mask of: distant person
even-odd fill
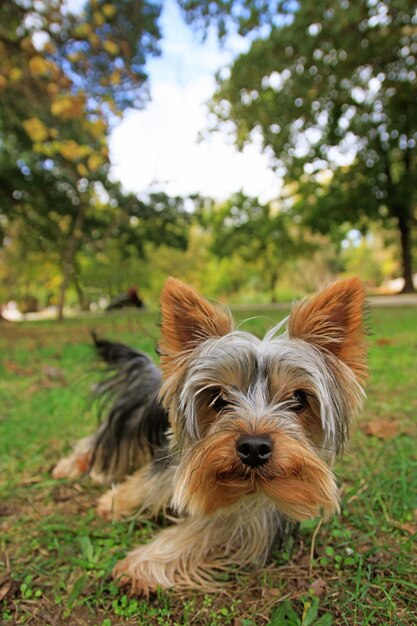
[[[143,300],[139,297],[138,292],[136,287],[130,287],[127,292],[118,295],[110,301],[105,310],[108,312],[114,310],[116,310],[128,307],[135,307],[139,309],[145,308]]]

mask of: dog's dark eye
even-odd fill
[[[307,407],[308,403],[307,398],[307,394],[300,390],[296,390],[293,394],[290,399],[291,405],[291,410],[297,413],[301,412]]]
[[[221,393],[221,389],[216,388],[211,391],[210,397],[210,401],[209,405],[217,412],[219,412],[228,406],[228,402],[222,397]]]

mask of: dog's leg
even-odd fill
[[[174,469],[170,467],[160,468],[152,462],[137,471],[120,484],[113,487],[98,499],[97,514],[108,519],[115,519],[136,514],[148,518],[154,518],[167,511],[172,496]]]
[[[76,478],[88,472],[95,444],[96,436],[94,434],[86,437],[77,442],[71,454],[67,457],[62,458],[52,470],[52,475],[54,479],[71,478]]]
[[[158,587],[179,589],[186,588],[198,588],[207,591],[218,591],[222,588],[215,580],[216,573],[266,560],[281,523],[279,514],[269,506],[251,513],[248,507],[240,508],[208,517],[193,517],[181,520],[173,526],[163,530],[159,534],[150,544],[137,548],[115,566],[113,574],[123,584],[131,585],[133,593],[147,595]]]

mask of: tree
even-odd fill
[[[172,197],[160,192],[149,194],[146,198],[138,199],[135,194],[123,194],[121,191],[117,206],[121,208],[125,217],[116,224],[110,238],[104,242],[99,238],[93,241],[84,242],[77,259],[80,270],[78,274],[79,286],[93,288],[101,287],[105,293],[115,295],[139,281],[141,288],[149,283],[149,277],[154,265],[158,265],[159,259],[154,258],[168,253],[172,257],[174,250],[179,253],[185,251],[188,245],[192,216],[188,206],[188,198]]]
[[[314,249],[314,245],[304,237],[302,232],[293,222],[289,214],[280,210],[276,203],[261,203],[258,198],[247,197],[242,193],[238,193],[218,207],[208,202],[200,208],[202,222],[212,233],[213,241],[212,248],[216,255],[222,258],[238,253],[245,262],[258,266],[266,288],[269,292],[272,303],[276,301],[276,286],[283,268],[290,262],[297,258],[308,255]]]
[[[80,271],[83,255],[98,254],[114,237],[126,257],[133,251],[142,259],[145,254],[145,244],[152,243],[182,248],[186,246],[189,218],[182,199],[168,197],[164,194],[152,194],[144,201],[123,192],[119,184],[109,180],[108,135],[111,126],[127,107],[143,107],[148,97],[145,63],[148,57],[159,53],[158,44],[160,36],[158,21],[162,4],[151,0],[89,0],[80,13],[71,13],[63,0],[29,2],[25,0],[0,4],[0,120],[0,234],[9,247],[11,237],[16,240],[3,259],[10,258],[10,253],[23,247],[36,259],[36,250],[40,250],[51,267],[58,267],[61,275],[58,299],[59,318],[62,318],[67,290],[72,282],[82,303],[84,299]]]
[[[294,12],[294,4],[292,0],[198,0],[177,0],[182,11],[186,22],[206,36],[209,28],[214,26],[217,30],[218,36],[223,41],[227,34],[237,32],[243,36],[249,35],[263,28],[269,28],[273,25],[282,24],[282,20]]]
[[[0,132],[4,146],[16,146],[23,152],[22,163],[27,159],[42,163],[47,169],[51,163],[68,168],[72,167],[79,178],[93,174],[103,165],[108,163],[107,137],[110,119],[122,113],[125,108],[142,106],[147,97],[146,73],[144,69],[146,57],[158,53],[157,41],[160,35],[157,24],[161,6],[150,2],[140,2],[135,12],[129,0],[116,0],[112,3],[95,0],[86,1],[85,11],[74,15],[66,9],[64,0],[29,2],[22,0],[15,0],[0,5],[0,53],[3,60],[0,72]]]
[[[71,279],[75,279],[75,260],[80,249],[87,241],[103,242],[119,223],[126,221],[126,211],[119,203],[132,204],[108,178],[109,165],[107,140],[110,122],[128,106],[142,106],[147,98],[145,64],[147,57],[158,53],[159,31],[157,21],[162,6],[146,0],[137,4],[136,11],[129,0],[102,1],[94,0],[85,3],[84,11],[76,14],[67,9],[63,0],[29,2],[25,0],[15,0],[0,5],[0,53],[2,60],[0,72],[0,221],[4,233],[15,220],[27,226],[28,231],[45,253],[58,256],[62,275],[59,302],[59,316],[62,317],[66,291]]]
[[[51,267],[58,267],[61,275],[59,290],[59,316],[62,317],[67,289],[72,282],[83,301],[82,284],[79,277],[83,257],[100,252],[112,237],[118,237],[118,247],[127,246],[124,255],[128,256],[134,248],[142,256],[148,242],[158,242],[182,248],[187,235],[187,221],[177,198],[153,197],[143,202],[131,195],[123,194],[120,188],[109,180],[108,135],[111,127],[128,107],[140,108],[146,104],[148,97],[146,63],[150,56],[158,55],[160,34],[158,22],[162,7],[162,0],[86,0],[82,11],[70,12],[66,0],[12,0],[0,4],[0,214],[0,242],[19,237],[9,251],[18,250],[21,245],[37,259],[36,250],[41,250]],[[209,16],[202,23],[193,3],[179,1],[184,13],[197,29],[205,29],[218,15]]]
[[[229,76],[220,81],[213,108],[220,121],[234,122],[234,136],[239,147],[259,136],[265,149],[274,156],[277,171],[299,186],[299,200],[294,207],[309,225],[323,233],[344,223],[365,228],[370,221],[396,225],[402,257],[404,291],[412,291],[412,230],[416,223],[416,211],[417,75],[415,67],[417,32],[414,8],[408,0],[370,2],[365,0],[350,3],[345,0],[304,0],[293,7],[294,13],[290,16],[287,3],[276,3],[276,9],[283,12],[271,26],[268,34],[254,40],[248,52],[239,56],[231,68]]]
[[[99,264],[95,261],[99,257],[103,265],[117,261],[120,274],[117,283],[120,289],[127,288],[132,277],[122,269],[130,264],[132,259],[145,260],[151,248],[163,246],[183,250],[187,247],[189,227],[192,215],[186,208],[187,200],[179,197],[170,197],[162,193],[150,194],[146,199],[138,199],[136,195],[124,193],[119,184],[107,181],[90,183],[85,179],[83,188],[77,191],[80,202],[75,211],[70,211],[68,205],[63,202],[53,176],[47,182],[48,206],[54,206],[41,221],[42,212],[37,211],[37,207],[29,203],[24,219],[15,219],[9,230],[9,240],[0,259],[0,275],[2,271],[1,266],[19,259],[18,276],[15,271],[3,272],[10,276],[8,292],[16,299],[24,299],[32,293],[34,282],[37,281],[38,291],[47,292],[41,285],[52,285],[51,276],[61,275],[55,300],[61,320],[67,291],[70,284],[75,288],[81,308],[85,308],[88,303],[84,293],[84,286],[99,285],[100,280],[92,280],[92,273]],[[85,285],[86,266],[92,268]],[[101,286],[108,292],[109,282],[101,282]],[[32,265],[25,269],[24,262]],[[60,179],[59,185],[66,183]]]

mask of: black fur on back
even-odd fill
[[[167,414],[157,399],[162,377],[159,369],[146,354],[135,350],[123,344],[101,339],[93,334],[94,343],[97,353],[107,365],[107,375],[95,388],[96,395],[103,399],[103,407],[107,414],[97,433],[90,471],[103,476],[107,482],[120,480],[128,473],[138,468],[154,458],[163,456],[168,444],[167,431],[169,426]]]

